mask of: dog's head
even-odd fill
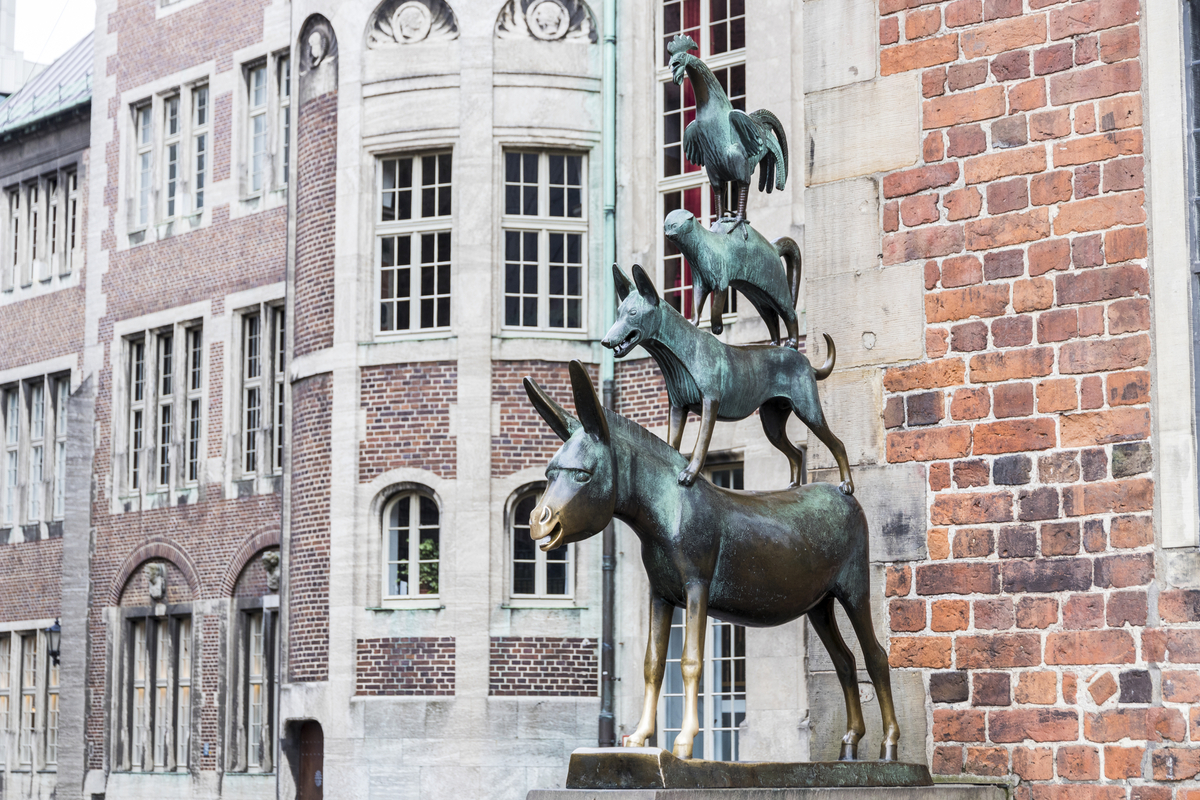
[[[657,292],[649,278],[639,265],[632,267],[633,283],[614,263],[613,272],[617,295],[620,301],[615,322],[602,341],[603,345],[613,350],[615,357],[622,358],[640,343],[653,338],[657,332],[660,324],[663,305]]]
[[[665,236],[674,243],[678,245],[679,241],[690,233],[696,224],[696,220],[693,214],[685,209],[677,209],[670,212],[665,219],[663,227]]]

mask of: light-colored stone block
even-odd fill
[[[803,259],[804,272],[809,281],[860,270],[878,268],[881,239],[878,184],[873,178],[858,178],[809,187],[805,191],[806,220]],[[820,3],[828,0],[813,0]]]
[[[916,163],[920,150],[920,86],[918,74],[914,72],[815,93],[806,97],[805,110],[806,127],[805,158],[806,185],[813,185],[905,167]]]
[[[813,363],[819,365],[825,357],[822,333],[827,333],[833,338],[837,353],[835,371],[872,364],[887,364],[918,359],[924,355],[924,299],[923,266],[920,262],[881,269],[866,269],[809,281],[808,322],[810,330],[807,341]]]
[[[876,72],[877,20],[874,0],[810,0],[803,4],[804,22],[804,90],[806,94],[875,78]]]
[[[908,463],[864,466],[854,471],[855,493],[867,517],[870,534],[870,555],[872,563],[917,560],[927,558],[926,517],[928,507],[926,470],[924,464]]]
[[[810,688],[812,728],[810,748],[812,761],[836,760],[840,751],[841,739],[846,731],[846,715],[842,689],[834,672],[823,672],[810,675]],[[894,705],[901,731],[899,759],[904,762],[926,763],[926,725],[924,684],[920,672],[891,670],[891,685]],[[882,723],[877,694],[865,672],[859,671],[860,696],[866,728],[865,736],[859,741],[859,759],[878,759],[882,730]]]
[[[876,463],[883,459],[884,439],[881,416],[882,403],[882,371],[876,368],[840,371],[835,369],[831,376],[817,385],[825,418],[830,429],[842,442],[851,465]],[[836,464],[831,453],[810,430],[808,436],[808,465],[809,469],[831,467]]]
[[[886,600],[883,594],[883,587],[885,582],[884,567],[874,564],[870,568],[872,618],[877,639],[882,645],[885,641]],[[810,623],[806,627],[806,643],[809,673],[820,672],[832,672],[834,668],[827,651]],[[835,619],[839,630],[846,644],[854,655],[856,665],[860,671],[866,668],[860,644],[845,612],[840,603],[835,602]],[[810,708],[812,703],[810,681]],[[813,758],[818,757],[814,750]]]

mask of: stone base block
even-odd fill
[[[1005,800],[1006,794],[1002,787],[989,785],[942,784],[923,787],[829,788],[792,788],[676,789],[639,789],[615,790],[593,789],[531,790],[525,800]]]
[[[566,784],[568,790],[625,790],[769,789],[819,787],[914,787],[929,786],[933,783],[928,769],[922,764],[877,761],[784,763],[780,762],[727,762],[676,758],[668,751],[658,748],[579,748],[571,756]]]

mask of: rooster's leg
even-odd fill
[[[743,231],[744,239],[748,239],[748,232],[744,227],[749,223],[746,215],[746,211],[749,189],[749,184],[737,184],[738,190],[738,194],[737,213],[735,217],[739,225],[743,227]]]

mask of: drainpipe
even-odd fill
[[[601,281],[604,288],[602,306],[602,336],[613,324],[615,302],[614,286],[607,269],[616,259],[616,67],[617,49],[616,44],[617,0],[605,0],[603,27],[603,111],[602,134],[604,228],[604,257]],[[600,660],[601,706],[598,725],[598,743],[600,747],[616,746],[614,715],[614,654],[615,540],[614,524],[610,521],[602,533],[602,627]],[[614,399],[614,362],[612,350],[602,347],[600,374],[604,407],[612,408]]]

